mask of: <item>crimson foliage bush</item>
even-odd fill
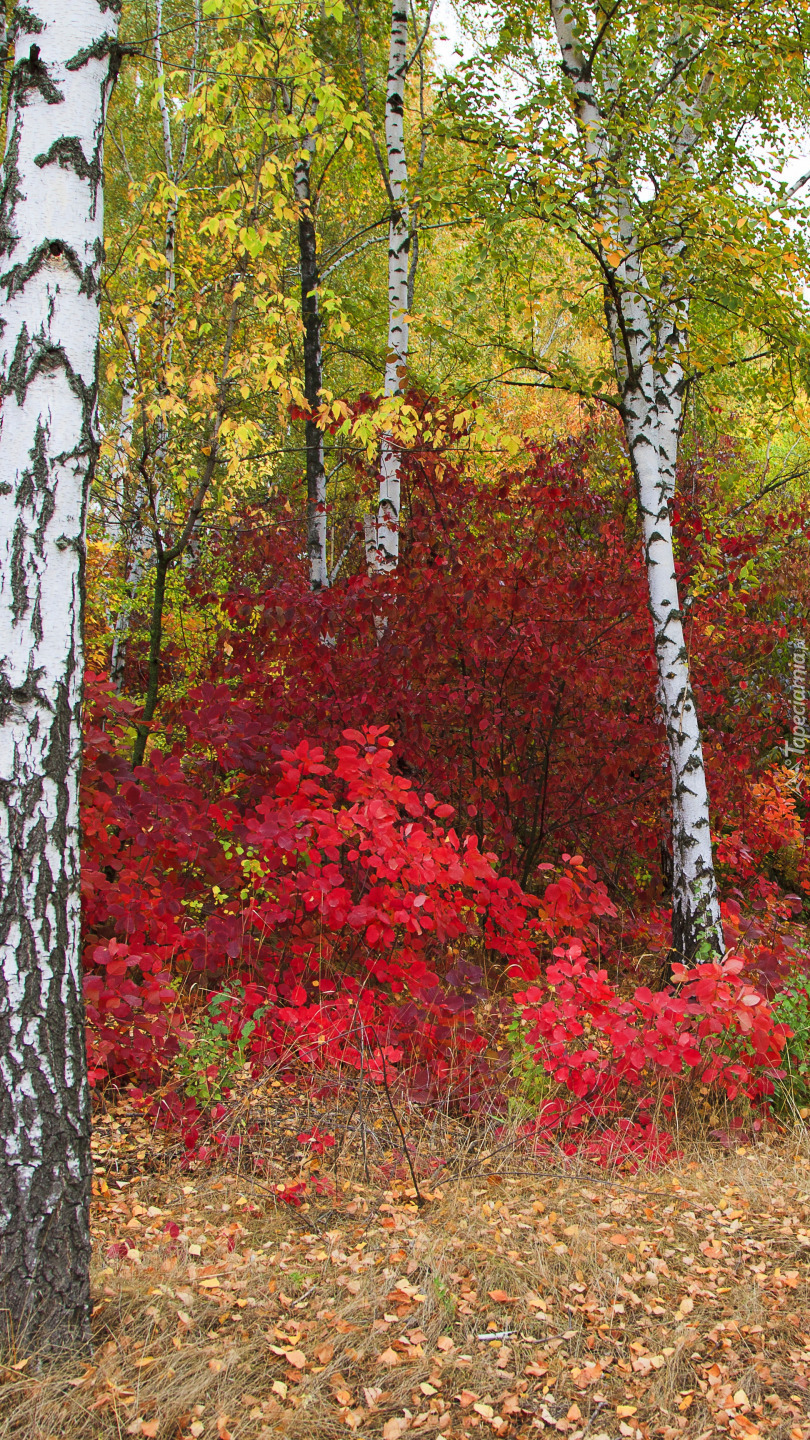
[[[752,980],[773,988],[796,958],[791,923],[804,901],[766,871],[772,854],[803,845],[808,823],[776,772],[758,773],[783,721],[777,673],[762,666],[783,625],[772,574],[750,577],[757,536],[709,542],[695,505],[680,514],[682,587],[706,591],[689,633],[718,822],[728,935],[739,951],[722,968],[703,966],[674,990],[608,982],[605,962],[620,978],[639,949],[666,950],[667,917],[661,870],[669,784],[655,706],[650,634],[628,490],[605,484],[586,444],[570,444],[554,456],[534,452],[524,470],[482,485],[428,447],[406,459],[410,516],[398,573],[374,580],[358,569],[330,591],[310,595],[300,564],[300,537],[283,512],[245,517],[213,542],[215,569],[232,577],[224,594],[197,581],[196,601],[213,641],[180,701],[165,706],[147,764],[132,775],[125,754],[135,708],[90,676],[84,789],[86,986],[93,1080],[164,1083],[213,995],[221,1032],[257,1067],[348,1067],[380,1082],[399,1075],[416,1098],[476,1106],[512,1082],[488,1050],[491,1033],[518,1010],[537,1064],[558,1088],[536,1134],[561,1123],[595,1154],[667,1152],[651,1128],[651,1104],[669,1105],[691,1077],[754,1103],[768,1091],[784,1035]],[[195,1135],[196,1100],[175,1102]],[[706,565],[720,553],[719,578],[706,587]],[[810,888],[800,865],[794,889]]]

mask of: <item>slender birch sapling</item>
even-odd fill
[[[409,332],[408,309],[409,254],[411,231],[408,197],[408,174],[404,129],[404,105],[407,70],[407,39],[408,17],[406,0],[392,0],[391,25],[385,113],[385,136],[388,186],[391,204],[388,255],[388,328],[384,391],[386,397],[396,397],[402,393],[408,360]],[[400,455],[394,436],[386,432],[381,442],[379,496],[376,529],[375,569],[392,570],[398,563],[401,496]]]
[[[2,191],[0,385],[0,858],[0,1301],[8,1332],[57,1344],[85,1340],[89,1329],[89,1267],[90,1113],[80,961],[79,788],[83,654],[82,624],[87,496],[98,448],[96,426],[99,289],[103,228],[102,165],[105,116],[118,62],[118,5],[108,0],[32,0],[17,10]]]
[[[388,284],[388,326],[384,389],[386,398],[396,398],[404,392],[409,352],[409,312],[412,306],[418,254],[418,236],[412,222],[409,197],[409,176],[405,138],[405,89],[408,73],[417,56],[420,62],[420,95],[424,120],[424,76],[421,52],[430,26],[433,4],[429,6],[426,20],[412,56],[407,57],[408,0],[391,0],[391,20],[385,110],[385,159],[375,140],[375,151],[389,203]],[[401,503],[401,463],[399,445],[391,432],[386,430],[381,441],[378,507],[376,516],[365,516],[366,560],[371,571],[392,571],[398,564]],[[367,108],[369,104],[369,89],[360,35],[358,29],[358,53]],[[425,152],[424,129],[417,173],[421,173]]]

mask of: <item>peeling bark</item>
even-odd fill
[[[79,791],[83,655],[82,622],[87,494],[98,451],[96,420],[100,270],[102,255],[102,157],[106,110],[117,67],[118,4],[110,0],[31,0],[17,9],[0,216],[0,548],[0,1166],[0,1289],[5,1327],[27,1343],[74,1344],[89,1337],[89,1254],[90,1120],[79,943]]]

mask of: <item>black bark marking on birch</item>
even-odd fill
[[[72,170],[82,179],[89,180],[95,189],[100,180],[100,163],[97,151],[92,161],[87,160],[80,140],[74,136],[60,136],[51,146],[49,151],[34,158],[34,164],[40,169],[49,164],[57,164],[63,169]]]
[[[6,378],[0,386],[0,392],[4,398],[11,393],[15,395],[18,405],[22,406],[26,385],[25,377],[27,370],[26,359],[29,343],[27,327],[23,322],[17,341],[13,358]]]
[[[26,583],[24,560],[26,545],[26,532],[21,516],[15,526],[12,543],[10,572],[12,600],[12,611],[15,623],[19,623],[29,607],[29,598]]]
[[[82,406],[82,436],[80,444],[69,452],[70,456],[83,454],[96,455],[97,445],[93,431],[93,419],[96,395],[96,385],[87,386],[72,366],[62,346],[44,344],[36,337],[32,343],[24,323],[17,341],[13,361],[9,368],[8,377],[0,386],[0,395],[14,394],[18,404],[22,407],[28,389],[37,375],[53,373],[61,370]],[[36,344],[40,347],[30,364],[26,363],[27,351]]]
[[[25,260],[0,279],[0,286],[21,297],[22,315],[7,341],[0,395],[16,397],[28,438],[22,445],[3,435],[19,496],[7,501],[9,562],[18,541],[16,595],[6,596],[6,625],[14,633],[16,604],[26,651],[0,656],[0,718],[8,726],[5,774],[0,790],[3,806],[3,883],[0,887],[0,1068],[0,1318],[16,1342],[73,1348],[89,1339],[89,1262],[90,1116],[78,926],[79,873],[78,820],[82,646],[83,526],[98,443],[93,429],[98,374],[83,370],[84,355],[73,331],[51,330],[60,320],[54,296],[60,288],[97,298],[102,244],[96,213],[101,174],[103,120],[120,54],[112,43],[116,26],[108,20],[103,28],[113,33],[93,48],[109,56],[99,89],[81,90],[91,108],[74,122],[82,138],[59,136],[60,114],[44,109],[73,97],[76,81],[44,63],[37,45],[14,68],[9,98],[11,109],[0,206],[0,255],[13,255],[22,235],[35,235],[35,250],[26,238]],[[31,150],[40,140],[39,170],[51,163],[74,172],[84,195],[84,254],[76,255],[58,234],[42,238],[43,215],[31,211]],[[46,607],[53,589],[45,584],[51,561],[60,555],[66,582],[64,597]],[[32,382],[45,376],[63,404],[60,409]],[[90,328],[85,337],[98,354],[97,321],[84,306]],[[119,4],[95,0],[97,7],[119,13]],[[58,73],[64,92],[52,82]]]
[[[30,49],[29,56],[20,60],[13,69],[10,84],[9,107],[24,106],[31,91],[38,91],[49,106],[64,103],[64,97],[47,73],[47,69],[40,59],[39,46],[33,44]]]
[[[44,27],[40,18],[24,5],[16,5],[13,10],[10,23],[10,37],[13,42],[21,34],[41,34]]]
[[[65,68],[70,72],[75,72],[82,68],[92,59],[102,59],[107,56],[117,59],[121,52],[121,48],[117,42],[113,41],[108,37],[102,37],[91,45],[80,50],[72,57],[65,62]]]
[[[50,478],[47,455],[47,433],[40,420],[37,426],[34,445],[30,453],[32,462],[32,475],[34,483],[34,493],[41,496],[39,519],[33,533],[36,551],[40,557],[44,557],[46,533],[56,509],[55,497],[49,482]]]
[[[13,1083],[0,1097],[0,1127],[4,1136],[18,1137],[17,1155],[0,1168],[0,1310],[15,1341],[47,1337],[51,1343],[65,1345],[88,1337],[90,1235],[87,1221],[90,1183],[89,1142],[89,1098],[83,1067],[84,1022],[82,998],[67,966],[67,899],[76,882],[66,865],[68,791],[65,782],[72,766],[71,735],[77,718],[71,714],[68,682],[59,686],[52,705],[44,706],[30,675],[25,695],[14,698],[36,710],[30,719],[49,725],[44,775],[56,783],[57,811],[46,835],[44,813],[26,833],[25,818],[40,809],[44,778],[36,775],[23,784],[19,807],[10,813],[12,879],[0,901],[0,944],[7,948],[13,927],[18,927],[17,972],[25,978],[22,1000],[10,1003],[5,978],[0,973],[0,1046]],[[37,939],[29,916],[33,913],[50,954],[50,976],[39,972]],[[79,657],[73,645],[68,657],[68,675],[77,668]],[[24,893],[35,875],[34,902],[31,906]],[[47,858],[49,851],[59,864],[55,875]],[[26,1227],[15,1223],[20,1212],[27,1216]],[[16,1031],[9,1025],[9,1013],[15,1014]]]
[[[43,242],[32,250],[27,260],[13,267],[0,277],[0,287],[6,290],[9,299],[23,289],[26,283],[40,271],[43,266],[56,259],[63,259],[80,282],[80,292],[92,294],[97,287],[96,280],[92,280],[93,289],[87,289],[87,275],[83,271],[81,263],[73,248],[60,239],[43,240]]]
[[[0,255],[11,254],[17,243],[17,237],[11,228],[9,218],[14,212],[18,202],[25,197],[19,187],[20,177],[18,162],[20,138],[19,127],[15,124],[7,148],[4,167],[2,192],[0,194]]]

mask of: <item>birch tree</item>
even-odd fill
[[[407,368],[409,332],[408,265],[411,231],[408,197],[408,175],[404,127],[408,24],[406,0],[392,0],[391,26],[385,112],[385,142],[387,165],[387,180],[391,204],[388,252],[388,331],[384,386],[385,397],[395,397],[401,394]],[[386,432],[381,441],[379,497],[376,530],[376,569],[393,569],[397,564],[399,548],[398,536],[401,501],[400,456],[393,436]]]
[[[477,77],[457,103],[466,139],[487,147],[491,175],[481,184],[481,150],[475,150],[474,172],[502,228],[509,210],[525,225],[540,220],[547,289],[554,292],[554,249],[560,258],[565,302],[579,321],[596,319],[595,296],[600,293],[608,362],[587,365],[559,345],[548,358],[513,334],[501,338],[507,361],[506,382],[570,391],[612,406],[620,416],[634,478],[658,678],[657,691],[665,731],[672,786],[672,950],[682,960],[723,952],[724,944],[712,851],[708,786],[677,576],[672,514],[686,388],[719,364],[773,358],[783,318],[757,298],[762,278],[746,282],[767,251],[744,253],[738,237],[741,215],[763,234],[775,233],[769,200],[763,205],[754,198],[755,182],[772,191],[745,140],[758,124],[773,142],[776,114],[787,115],[792,102],[773,33],[759,34],[746,7],[607,7],[589,0],[550,0],[550,29],[518,23],[511,8]],[[497,91],[496,68],[506,62],[521,91],[510,113]],[[561,83],[548,65],[551,44],[560,58]],[[578,245],[584,262],[571,256]]]
[[[388,230],[388,324],[384,384],[385,399],[396,399],[403,394],[407,374],[409,347],[409,313],[412,307],[418,256],[418,238],[412,223],[405,130],[405,107],[407,75],[417,57],[420,61],[420,97],[424,105],[424,74],[421,54],[430,26],[433,9],[432,3],[412,55],[408,57],[408,0],[391,0],[391,11],[384,121],[385,153],[375,139],[374,148],[390,208]],[[401,502],[401,466],[399,442],[390,430],[381,436],[378,508],[376,516],[365,517],[367,563],[372,571],[392,571],[398,564]],[[371,99],[364,54],[360,16],[359,9],[355,11],[359,63],[367,109]],[[418,166],[421,174],[425,156],[424,128]]]
[[[90,1114],[79,947],[79,788],[83,654],[82,626],[85,522],[88,490],[98,449],[96,424],[99,287],[103,231],[102,164],[105,115],[118,64],[118,7],[102,0],[34,0],[17,10],[2,193],[2,293],[0,463],[0,1005],[0,1274],[6,1325],[16,1336],[45,1336],[54,1344],[86,1339],[89,1328],[89,1266]]]
[[[551,0],[551,9],[564,71],[573,92],[576,117],[584,135],[585,153],[603,179],[602,223],[607,244],[620,259],[605,282],[605,309],[620,399],[619,408],[635,477],[658,676],[658,690],[669,754],[672,781],[673,907],[673,949],[681,959],[692,959],[702,941],[711,953],[723,955],[724,943],[712,850],[708,789],[695,699],[692,688],[676,572],[671,518],[683,384],[682,345],[679,329],[671,312],[657,326],[641,257],[641,249],[622,185],[617,183],[610,164],[616,151],[567,2]],[[693,128],[685,118],[673,148],[680,159],[688,152]]]

